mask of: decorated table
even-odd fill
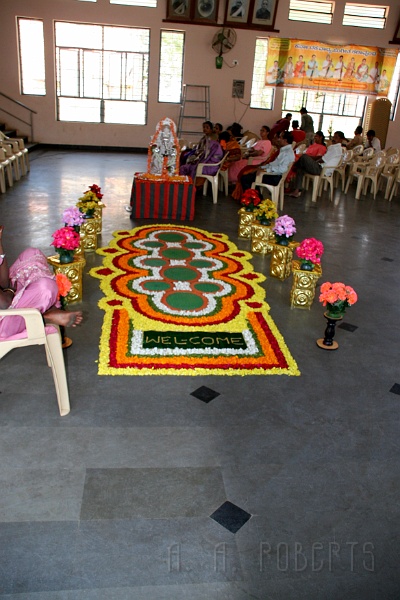
[[[130,204],[132,209],[131,218],[156,218],[172,220],[194,220],[195,198],[196,189],[189,177],[185,176],[161,177],[147,173],[135,173],[133,181]]]

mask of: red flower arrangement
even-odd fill
[[[249,212],[253,212],[254,208],[261,203],[261,198],[258,191],[254,189],[248,189],[243,194],[241,199],[241,203],[245,208]]]
[[[306,270],[313,270],[315,264],[319,264],[321,261],[321,257],[324,251],[324,247],[322,243],[318,240],[314,238],[305,238],[296,249],[297,254],[301,260],[301,269]]]
[[[103,198],[103,194],[101,192],[101,188],[95,184],[91,185],[93,186],[90,186],[88,191],[90,191],[94,193],[96,197],[100,200]],[[88,192],[84,192],[85,195]]]
[[[338,282],[334,283],[326,282],[320,287],[321,293],[318,300],[323,303],[323,306],[326,306],[328,315],[335,317],[342,316],[345,312],[346,308],[356,303],[359,298],[353,288],[344,284],[345,283]]]
[[[75,231],[73,227],[67,226],[62,228],[55,231],[52,235],[54,241],[51,243],[57,250],[59,249],[72,251],[77,249],[80,244],[80,235]]]
[[[68,278],[64,273],[56,273],[56,281],[58,288],[58,293],[57,300],[60,300],[62,309],[67,305],[66,297],[71,289],[72,285],[71,281]]]

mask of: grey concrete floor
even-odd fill
[[[370,193],[355,201],[353,186],[346,197],[336,190],[333,204],[326,193],[313,205],[310,196],[285,201],[284,212],[296,219],[299,240],[313,235],[325,244],[322,281],[345,281],[359,293],[359,302],[348,310],[344,320],[356,330],[337,329],[338,351],[329,353],[315,346],[325,329],[322,305],[315,301],[310,311],[289,309],[290,279],[284,282],[268,277],[265,284],[273,318],[298,364],[302,376],[210,377],[98,377],[97,372],[98,344],[103,315],[96,303],[102,297],[98,281],[87,274],[92,266],[101,264],[101,256],[87,253],[82,304],[86,322],[70,333],[74,343],[65,353],[72,412],[62,419],[58,413],[52,379],[41,348],[33,347],[11,352],[0,363],[0,598],[22,600],[203,600],[207,598],[233,600],[396,600],[400,598],[399,551],[399,320],[399,197],[389,204],[380,192],[375,202]],[[145,155],[57,151],[53,149],[32,152],[31,172],[0,198],[0,223],[5,225],[5,248],[11,261],[28,245],[38,246],[50,256],[51,233],[59,226],[63,208],[73,205],[92,182],[101,186],[106,206],[100,245],[107,246],[113,231],[147,223],[132,221],[124,208],[129,200],[133,172],[146,169]],[[209,196],[197,198],[194,226],[227,234],[241,249],[250,250],[249,242],[237,239],[237,203],[222,196],[214,206]],[[227,501],[251,516],[235,534],[209,517]],[[220,394],[207,404],[190,394],[203,385]],[[253,256],[254,268],[268,275],[269,257]],[[227,513],[227,523],[237,525],[235,513]]]

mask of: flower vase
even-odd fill
[[[274,241],[275,235],[272,229],[274,225],[273,221],[266,225],[259,221],[255,221],[251,226],[251,251],[255,253],[268,254],[272,252],[273,248],[272,242]]]
[[[336,303],[332,304],[327,303],[326,306],[326,313],[329,317],[334,318],[342,318],[345,313],[346,308],[346,304],[345,301],[337,301]]]
[[[73,262],[74,258],[74,250],[69,250],[62,248],[56,248],[56,250],[59,255],[59,260],[60,264],[68,264]]]
[[[320,264],[315,264],[312,271],[303,269],[301,265],[301,261],[293,260],[292,266],[293,278],[293,282],[290,296],[291,308],[310,309],[314,299],[316,290],[316,285],[318,280],[322,274],[322,270]]]
[[[271,242],[272,248],[272,253],[270,265],[270,276],[283,280],[290,276],[292,268],[293,251],[300,243],[288,240],[288,244],[283,245],[277,241]]]
[[[87,251],[93,251],[97,250],[97,229],[98,225],[95,218],[87,218],[81,226],[81,230],[80,234],[84,250]]]
[[[239,217],[239,222],[238,237],[244,239],[251,239],[251,225],[255,222],[255,218],[253,212],[248,211],[243,207],[238,211]]]
[[[340,346],[334,339],[336,323],[342,320],[343,316],[339,316],[333,317],[329,316],[328,312],[324,312],[324,316],[327,320],[327,326],[324,334],[324,338],[319,338],[316,342],[319,347],[326,350],[335,350]]]

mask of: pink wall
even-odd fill
[[[158,72],[160,29],[176,29],[186,31],[184,83],[189,84],[209,85],[211,94],[211,119],[227,125],[237,120],[247,129],[257,131],[262,124],[272,125],[281,115],[282,90],[277,90],[275,108],[271,111],[247,108],[250,98],[254,51],[256,37],[266,35],[261,31],[237,29],[237,44],[231,52],[225,55],[226,63],[220,71],[215,68],[215,53],[211,48],[211,41],[219,27],[164,23],[166,8],[166,0],[158,0],[159,6],[155,9],[110,5],[108,0],[99,0],[95,3],[69,0],[14,0],[9,2],[2,2],[0,28],[3,50],[0,61],[0,91],[26,104],[38,112],[35,118],[35,140],[47,143],[80,144],[114,146],[146,147],[158,121],[166,115],[178,121],[179,105],[158,104]],[[151,27],[150,68],[148,122],[146,126],[68,123],[55,121],[55,106],[54,47],[53,20],[60,20],[131,26]],[[384,4],[391,7],[386,30],[369,30],[353,27],[342,27],[341,21],[345,0],[336,0],[334,21],[332,26],[287,21],[289,0],[280,0],[275,26],[279,31],[275,36],[324,41],[328,43],[347,43],[388,47],[400,17],[400,5],[398,0],[387,0]],[[19,87],[16,25],[16,16],[39,18],[44,20],[45,38],[47,97],[20,96]],[[395,122],[390,124],[386,146],[398,146],[400,142],[400,111]],[[232,79],[245,80],[245,96],[242,102],[232,98]],[[222,24],[225,3],[221,1],[219,20]],[[230,67],[234,58],[240,62],[235,68]],[[5,120],[1,112],[0,120]]]

